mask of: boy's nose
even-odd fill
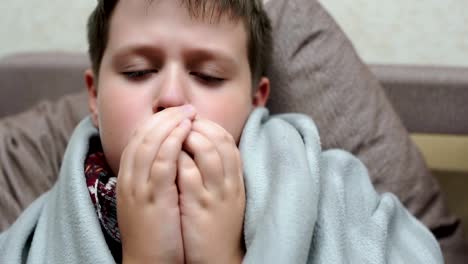
[[[155,102],[153,112],[158,112],[163,110],[166,108],[180,106],[188,103],[186,93],[186,83],[184,80],[185,77],[182,72],[176,69],[168,71],[162,83],[160,88],[160,92],[159,96]]]

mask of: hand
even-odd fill
[[[186,140],[179,158],[178,167],[179,204],[181,212],[181,220],[185,259],[186,263],[240,263],[244,255],[242,236],[245,205],[245,194],[241,161],[239,151],[232,136],[220,126],[208,120],[196,119],[192,125],[192,130]]]
[[[192,107],[184,106],[175,108],[168,108],[154,115],[136,130],[122,154],[118,176],[117,189],[117,213],[123,250],[123,263],[184,263],[184,253],[181,230],[178,191],[176,184],[177,159],[179,158],[183,143],[190,131],[195,112]]]

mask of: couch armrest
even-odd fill
[[[23,53],[11,55],[0,59],[0,118],[9,115],[21,112],[31,107],[42,100],[54,100],[66,94],[85,90],[84,75],[84,71],[89,65],[87,56],[83,53],[47,52],[38,52],[34,53]]]
[[[411,66],[407,65],[370,65],[370,69],[376,76],[383,86],[391,102],[408,130],[413,133],[444,134],[455,134],[468,135],[468,68],[458,67]]]

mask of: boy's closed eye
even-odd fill
[[[191,73],[188,73],[198,79],[197,80],[207,84],[218,84],[222,83],[226,79],[199,72],[189,72]],[[158,73],[158,70],[154,69],[148,69],[146,70],[128,71],[122,72],[123,75],[129,79],[134,80],[140,80],[154,73]]]
[[[191,75],[195,77],[200,81],[207,84],[213,84],[213,85],[222,83],[225,79],[207,74],[202,73],[198,72],[190,72],[190,76]]]
[[[148,69],[146,70],[128,71],[122,72],[123,75],[129,79],[140,79],[149,75],[149,74],[156,73],[159,71],[155,69]]]

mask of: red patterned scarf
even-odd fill
[[[107,243],[117,263],[121,256],[121,245],[120,234],[117,221],[116,186],[117,178],[108,165],[104,155],[99,137],[94,137],[90,139],[89,145],[90,147],[84,166],[86,181],[90,196],[96,211]]]

